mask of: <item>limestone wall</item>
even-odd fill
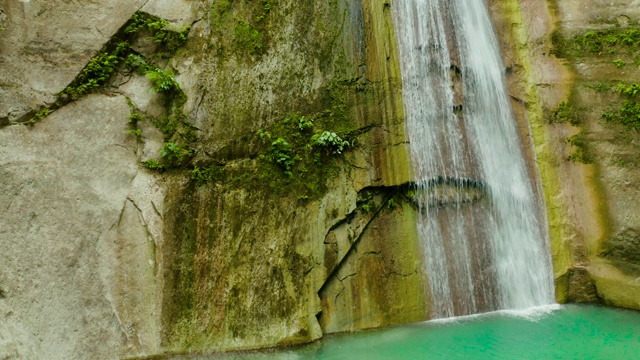
[[[630,64],[636,56],[619,47],[602,51],[578,53],[574,49],[574,36],[607,29],[623,32],[637,28],[638,9],[633,1],[542,1],[491,1],[497,28],[502,40],[512,98],[524,108],[519,114],[520,120],[530,122],[535,154],[540,170],[550,228],[551,246],[555,269],[557,299],[561,302],[601,302],[612,305],[638,309],[638,262],[636,257],[638,220],[638,176],[636,162],[638,132],[634,128],[604,121],[602,112],[614,110],[623,100],[613,91],[603,91],[595,85],[599,82],[616,86],[620,82],[634,83],[640,74],[636,65],[618,67],[615,61],[624,57]]]
[[[415,212],[405,196],[411,174],[403,123],[399,70],[388,3],[377,1],[175,1],[57,2],[33,0],[0,2],[0,172],[3,180],[0,207],[0,359],[121,359],[171,353],[230,351],[310,342],[329,332],[363,329],[425,319],[428,313],[415,228]],[[334,131],[350,141],[342,155],[329,148],[295,147],[291,175],[272,161],[271,142],[280,136],[293,143],[311,142],[314,131]],[[84,96],[64,88],[78,86],[86,65],[98,55],[109,55],[124,40],[137,62],[119,61],[115,72]],[[159,28],[187,34],[188,40],[173,54],[161,53],[163,43],[150,28],[128,31],[138,9]],[[297,129],[299,117],[315,121],[312,129]],[[343,279],[345,270],[356,275],[357,282]],[[139,67],[144,57],[149,69]]]

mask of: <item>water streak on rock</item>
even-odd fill
[[[396,0],[392,6],[401,58],[406,125],[411,143],[414,168],[419,187],[430,191],[415,191],[425,197],[420,201],[421,219],[418,225],[424,246],[426,268],[432,301],[432,318],[442,318],[503,309],[519,309],[552,303],[554,299],[552,271],[546,229],[524,159],[513,113],[505,89],[504,72],[498,44],[484,0]],[[485,195],[481,201],[465,201],[465,190],[470,182],[481,184]],[[437,206],[439,188],[435,179],[449,179],[446,190],[447,206]],[[458,201],[452,202],[451,183],[458,188]]]

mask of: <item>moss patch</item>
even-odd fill
[[[584,33],[568,37],[564,36],[558,31],[552,33],[552,39],[554,47],[553,54],[561,58],[573,58],[589,56],[598,56],[620,54],[637,55],[640,42],[640,28],[623,28],[617,27],[612,29],[588,31]]]
[[[115,73],[121,69],[126,60],[127,67],[131,68],[132,57],[144,64],[155,89],[166,93],[167,98],[177,98],[181,92],[170,91],[180,87],[174,82],[168,82],[174,78],[156,66],[148,65],[148,61],[134,51],[131,45],[134,40],[147,34],[159,45],[154,54],[160,57],[169,57],[174,55],[178,48],[186,44],[189,28],[178,31],[170,30],[166,20],[138,11],[132,17],[103,47],[89,62],[72,82],[58,94],[56,102],[50,106],[44,107],[35,113],[29,122],[34,124],[58,109],[72,101],[77,100],[87,94],[104,90],[109,83]],[[169,85],[173,85],[171,89],[167,87]],[[160,79],[161,74],[165,77]]]

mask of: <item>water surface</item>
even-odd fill
[[[428,322],[381,330],[331,336],[308,346],[277,352],[234,354],[221,356],[188,358],[202,360],[295,360],[299,359],[322,360],[343,360],[471,359],[640,359],[640,312],[595,306],[566,305],[551,311],[549,307],[544,310],[516,314],[503,312],[436,322]]]

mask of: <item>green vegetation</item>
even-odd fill
[[[145,167],[151,170],[164,171],[165,169],[164,165],[157,160],[153,159],[149,159],[145,161],[144,160],[143,164]]]
[[[589,164],[593,162],[593,158],[589,151],[588,151],[584,132],[581,132],[569,138],[568,137],[567,142],[576,148],[574,153],[568,156],[567,160],[580,163]]]
[[[193,155],[193,150],[185,147],[180,146],[172,142],[167,142],[164,147],[160,149],[161,156],[169,162],[172,167],[177,167],[184,163],[184,161]]]
[[[615,67],[620,68],[626,66],[626,62],[625,62],[621,59],[617,59],[612,62],[617,66]]]
[[[75,79],[74,82],[62,91],[62,96],[71,98],[69,100],[77,100],[82,96],[106,84],[118,67],[119,64],[125,59],[125,55],[132,50],[130,46],[127,42],[118,42],[114,49],[110,51],[106,50],[101,52],[91,60]]]
[[[285,182],[297,189],[301,197],[307,198],[312,197],[320,192],[324,192],[324,181],[330,172],[334,171],[332,164],[334,155],[339,155],[351,144],[334,132],[318,130],[314,117],[304,116],[293,114],[282,121],[259,131],[258,134],[264,146],[259,158],[263,161],[276,167],[285,175]],[[267,172],[271,178],[274,173],[270,168]]]
[[[156,43],[161,47],[154,53],[162,57],[170,57],[175,55],[176,51],[185,45],[188,39],[188,34],[190,30],[190,26],[186,26],[178,31],[169,30],[169,24],[166,20],[138,11],[132,17],[128,25],[124,31],[127,34],[137,34],[142,31],[146,31],[152,34],[150,38]]]
[[[637,23],[633,23],[632,28],[623,28],[616,24],[616,27],[603,30],[588,31],[583,34],[565,37],[558,32],[553,34],[554,48],[553,52],[556,56],[566,58],[597,57],[614,65],[619,69],[626,67],[632,62],[636,65],[640,65],[640,29]],[[612,105],[603,113],[601,118],[605,121],[620,124],[640,131],[640,104],[637,99],[640,94],[640,84],[626,83],[612,80],[612,81],[600,81],[586,86],[598,92],[607,93],[619,97],[619,101],[611,101]],[[568,160],[587,164],[593,162],[593,156],[588,150],[587,137],[583,131],[567,139],[568,143],[575,147],[575,152],[569,156]],[[575,125],[579,125],[579,115],[574,107],[566,103],[562,103],[553,113],[551,117],[551,122],[567,122]]]
[[[578,114],[578,111],[575,106],[569,104],[563,101],[558,107],[551,115],[550,120],[551,123],[569,123],[575,126],[580,124],[580,118]]]
[[[311,139],[311,145],[317,147],[326,149],[334,154],[341,154],[344,150],[346,148],[350,146],[349,142],[343,139],[334,132],[325,131],[320,133],[316,133]]]
[[[33,118],[31,118],[30,123],[33,124],[41,120],[50,114],[53,110],[51,110],[48,108],[44,108],[35,114]]]
[[[589,84],[585,85],[586,87],[590,88],[599,92],[604,92],[609,91],[612,89],[612,85],[602,82],[597,82],[593,84]]]
[[[612,28],[614,29],[599,30],[589,31],[581,35],[577,35],[567,38],[556,32],[552,35],[552,40],[554,44],[553,54],[562,58],[582,57],[590,55],[601,55],[617,53],[621,51],[634,53],[640,44],[640,30],[634,29]]]
[[[211,182],[221,182],[233,187],[256,187],[267,188],[271,192],[280,196],[294,196],[301,200],[317,198],[326,191],[326,180],[338,172],[337,164],[342,153],[352,146],[352,142],[345,140],[350,137],[351,133],[338,133],[331,131],[321,130],[319,123],[321,119],[328,120],[327,115],[323,112],[312,116],[303,116],[293,114],[256,132],[260,150],[254,165],[257,169],[248,170],[240,168],[229,168],[222,163],[206,167],[194,167],[191,173],[191,178],[198,185]]]
[[[59,93],[57,101],[52,105],[42,109],[36,113],[30,121],[31,125],[35,123],[71,101],[78,100],[83,96],[101,89],[107,84],[124,63],[128,69],[135,68],[144,73],[151,81],[156,91],[165,94],[171,104],[167,107],[179,107],[173,99],[178,98],[182,105],[186,102],[186,98],[171,74],[155,66],[149,65],[146,59],[132,49],[131,44],[144,32],[150,33],[152,40],[160,45],[153,56],[168,57],[173,56],[178,49],[186,44],[189,28],[185,28],[180,31],[170,30],[166,20],[138,11],[132,17],[122,30],[113,37],[88,63],[74,80],[74,81]]]
[[[640,131],[640,103],[638,103],[638,97],[640,94],[640,84],[632,83],[619,83],[616,85],[609,85],[601,83],[596,83],[592,88],[600,92],[608,92],[612,91],[617,94],[621,95],[625,98],[621,105],[611,107],[602,114],[602,119],[608,122],[612,122],[624,125]]]
[[[602,117],[605,121],[619,123],[633,128],[640,131],[640,105],[637,101],[633,100],[626,100],[621,107],[616,110],[610,110],[603,113]]]
[[[214,182],[220,180],[224,178],[224,165],[213,165],[211,166],[202,168],[197,166],[192,169],[191,174],[191,179],[199,186],[203,184],[208,183]]]
[[[619,94],[624,95],[630,97],[636,97],[639,93],[640,95],[640,84],[627,84],[619,83],[616,90]]]
[[[128,97],[127,99],[127,103],[129,107],[131,112],[129,118],[128,125],[129,123],[129,128],[126,133],[135,135],[137,140],[141,140],[141,135],[142,135],[141,131],[138,127],[139,123],[145,120],[144,114],[140,113],[133,103]]]
[[[227,0],[215,0],[212,5],[210,15],[213,31],[213,35],[215,39],[211,44],[219,55],[225,54],[229,50],[238,55],[243,55],[260,56],[266,51],[268,40],[267,33],[268,21],[267,23],[268,16],[271,12],[274,0],[234,2]]]
[[[235,40],[234,44],[236,50],[253,55],[261,52],[264,47],[264,41],[261,33],[249,23],[241,19],[237,19],[237,22],[234,28]]]

